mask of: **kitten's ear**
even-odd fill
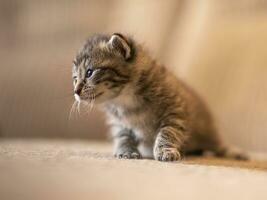
[[[114,33],[111,37],[108,43],[112,48],[116,50],[127,60],[131,57],[132,51],[128,41],[127,40],[123,35],[118,33]]]

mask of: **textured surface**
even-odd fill
[[[5,140],[0,142],[0,199],[7,200],[22,200],[65,199],[63,200],[76,199],[82,200],[99,199],[121,200],[130,199],[176,199],[214,199],[218,200],[223,199],[256,199],[258,200],[267,198],[266,187],[267,183],[266,162],[235,162],[224,160],[202,159],[189,159],[180,163],[164,163],[151,160],[118,160],[113,158],[110,153],[112,147],[105,143],[96,143],[83,141],[35,140]],[[214,165],[237,166],[235,167],[211,166]],[[248,168],[246,169],[240,169],[239,167]],[[255,170],[257,168],[262,170]]]

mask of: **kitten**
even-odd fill
[[[117,33],[111,35],[95,35],[86,41],[74,60],[73,73],[75,99],[79,102],[90,102],[94,100],[100,107],[104,109],[108,117],[108,121],[111,127],[115,144],[114,155],[119,158],[152,158],[161,161],[173,161],[180,160],[184,154],[196,153],[200,153],[204,151],[209,151],[218,156],[245,159],[245,155],[238,152],[233,152],[224,146],[219,137],[213,124],[213,120],[206,106],[194,91],[185,84],[163,66],[155,62],[142,47],[131,38]]]

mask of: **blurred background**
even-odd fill
[[[69,112],[73,102],[72,93],[71,67],[73,58],[85,39],[94,33],[106,33],[119,32],[129,34],[145,45],[150,50],[151,55],[167,66],[183,79],[193,86],[206,100],[214,114],[217,125],[221,135],[227,143],[238,146],[248,151],[261,152],[267,152],[267,0],[204,0],[200,1],[190,0],[137,0],[133,1],[115,0],[0,0],[0,138],[27,138],[34,137],[57,138],[102,139],[107,138],[107,129],[104,124],[104,114],[94,109],[90,114],[68,120]]]

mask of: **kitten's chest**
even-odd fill
[[[120,96],[119,98],[115,99],[111,102],[108,105],[107,109],[109,113],[110,117],[109,117],[111,124],[116,124],[126,128],[131,129],[136,132],[142,133],[146,134],[152,132],[154,126],[153,125],[153,116],[149,110],[149,107],[144,108],[142,105],[142,100],[133,94],[134,93],[131,88],[127,88]]]
[[[113,124],[117,124],[127,128],[141,132],[150,132],[150,131],[152,128],[153,120],[148,112],[141,108],[135,109],[126,109],[118,107],[117,107],[109,114],[111,114],[111,118],[110,118]]]
[[[137,110],[129,110],[118,108],[117,111],[117,115],[116,117],[119,122],[123,124],[129,128],[136,129],[141,129],[147,126],[148,123],[149,125],[148,118],[148,113],[143,112],[145,111]]]

